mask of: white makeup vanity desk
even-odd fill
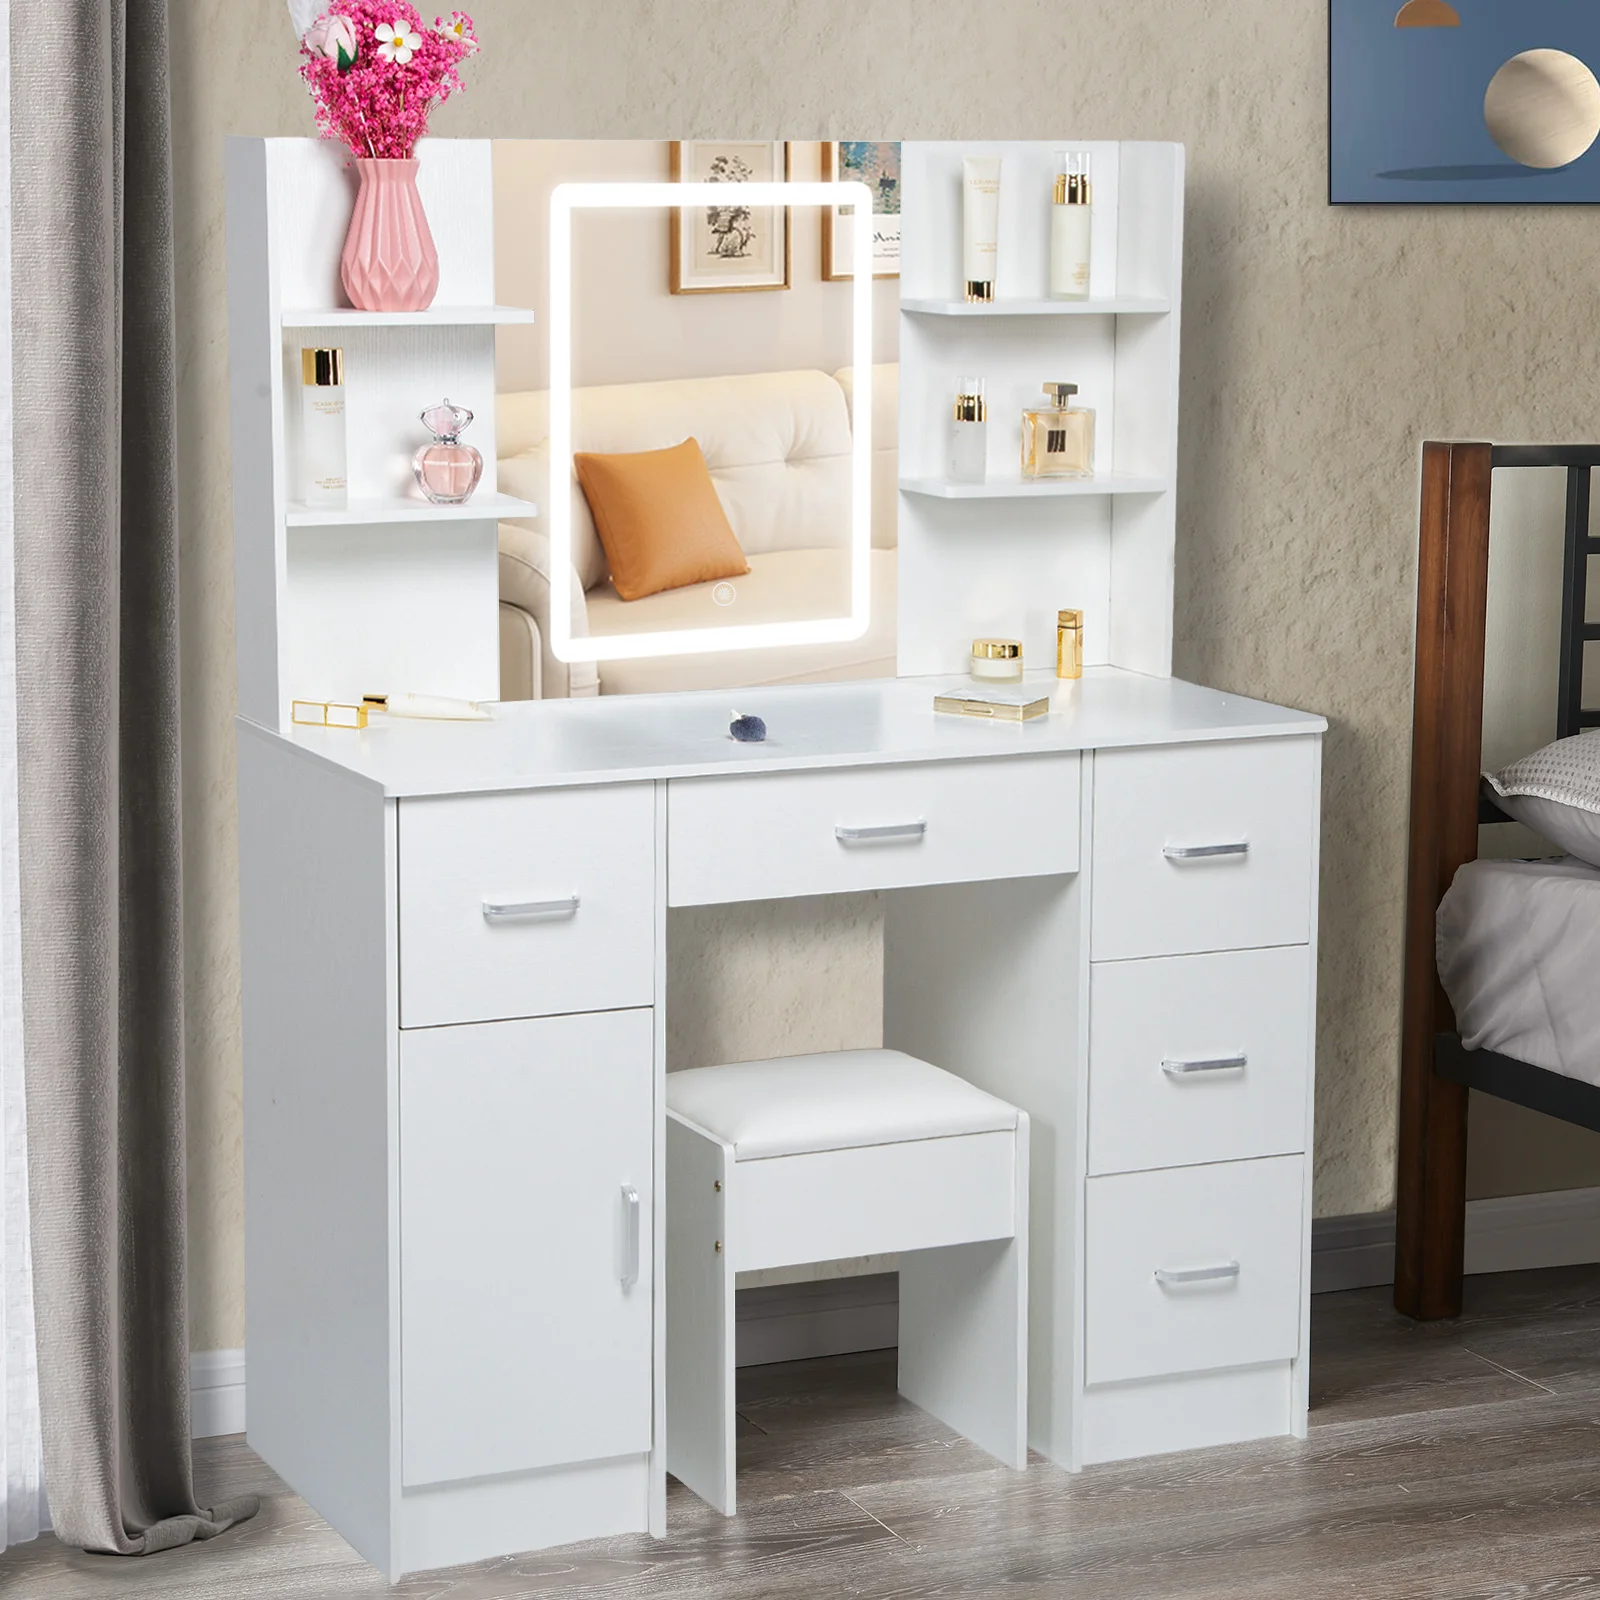
[[[319,521],[288,501],[294,446],[285,394],[300,343],[345,342],[353,412],[372,420],[492,385],[492,283],[470,265],[485,248],[487,147],[440,142],[424,187],[457,309],[405,324],[326,310],[337,249],[338,156],[307,141],[236,141],[230,153],[230,254],[240,626],[240,812],[251,1445],[363,1555],[391,1575],[630,1530],[664,1531],[664,1049],[668,911],[673,907],[885,890],[884,1042],[969,1078],[1031,1114],[1030,1444],[1064,1467],[1305,1429],[1320,719],[1170,678],[1180,152],[1171,146],[1102,146],[1107,230],[1124,248],[1100,313],[1030,314],[1030,335],[929,298],[902,313],[902,393],[938,392],[992,338],[991,372],[1036,370],[1053,353],[1104,379],[1105,447],[1128,479],[1033,504],[973,535],[973,502],[928,480],[916,404],[903,417],[902,571],[899,679],[738,692],[771,730],[764,745],[731,741],[727,692],[501,705],[487,724],[377,720],[364,732],[289,727],[290,694],[347,699],[386,685],[493,698],[493,518],[501,514],[489,461],[482,509],[432,518],[399,501],[387,445],[351,462],[352,512]],[[1089,597],[1091,665],[1079,683],[1030,678],[1054,697],[1049,717],[1018,726],[936,715],[931,702],[983,618],[983,573],[1017,596],[1029,657],[1046,661],[1054,607]],[[950,230],[929,176],[963,147],[905,145],[905,294],[947,292],[951,263],[917,265]],[[1020,171],[1056,147],[1003,146]],[[1143,383],[1157,424],[1130,420]]]

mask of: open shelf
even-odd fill
[[[282,311],[282,326],[289,328],[336,326],[369,327],[409,327],[529,324],[536,320],[533,309],[495,305],[473,306],[435,306],[417,312],[371,312],[337,307],[287,308]]]
[[[921,315],[983,318],[1033,316],[1136,315],[1156,316],[1170,314],[1171,301],[1155,298],[1121,297],[1083,300],[1027,299],[1006,299],[985,303],[954,299],[913,297],[901,299],[900,308],[905,313]]]
[[[290,527],[347,526],[423,522],[470,522],[535,517],[539,511],[536,504],[513,496],[491,492],[477,494],[464,504],[434,504],[417,497],[401,496],[356,501],[341,509],[312,508],[296,501],[287,506],[286,523]]]
[[[990,478],[983,482],[961,482],[928,478],[902,478],[899,486],[902,492],[947,500],[983,500],[1164,493],[1169,487],[1168,480],[1157,477],[1104,475],[1086,479],[1046,478],[1040,479]]]

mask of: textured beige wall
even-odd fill
[[[440,134],[528,137],[772,136],[1059,137],[1063,131],[1185,141],[1190,151],[1179,520],[1178,668],[1186,676],[1328,713],[1316,1204],[1323,1214],[1373,1210],[1391,1199],[1418,444],[1424,436],[1553,439],[1593,436],[1600,377],[1586,347],[1600,214],[1590,209],[1329,209],[1325,203],[1325,11],[1321,1],[1019,0],[986,9],[895,0],[707,0],[670,6],[601,0],[577,8],[485,0],[473,8],[489,50],[471,72],[472,90],[436,120]],[[292,134],[309,129],[280,0],[190,0],[175,7],[186,744],[191,987],[193,1342],[200,1348],[243,1344],[239,1179],[237,975],[221,137],[228,132]]]

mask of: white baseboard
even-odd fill
[[[873,1274],[743,1290],[736,1297],[736,1365],[753,1366],[890,1347],[898,1343],[898,1279],[895,1273]]]
[[[246,1425],[245,1350],[241,1349],[198,1352],[191,1355],[190,1387],[191,1395],[191,1437],[196,1439],[243,1432]]]
[[[867,1275],[740,1291],[736,1311],[736,1360],[742,1367],[892,1347],[898,1339],[898,1285],[895,1273]],[[1600,1262],[1600,1187],[1471,1201],[1467,1205],[1465,1263],[1469,1275]],[[1312,1230],[1312,1293],[1319,1293],[1392,1284],[1396,1218],[1390,1211],[1368,1215],[1317,1219]],[[191,1359],[192,1437],[199,1438],[245,1431],[245,1351],[223,1350],[195,1353]]]
[[[1600,1261],[1600,1187],[1468,1201],[1466,1212],[1464,1264],[1468,1275],[1584,1264]],[[1312,1292],[1316,1293],[1392,1284],[1396,1215],[1389,1211],[1362,1216],[1319,1219],[1312,1224]]]

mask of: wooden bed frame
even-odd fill
[[[1431,443],[1423,446],[1410,837],[1405,944],[1395,1280],[1396,1309],[1421,1320],[1456,1316],[1462,1308],[1468,1089],[1473,1088],[1600,1131],[1600,1089],[1495,1052],[1465,1050],[1437,975],[1434,949],[1436,908],[1460,866],[1478,856],[1478,824],[1510,820],[1480,794],[1491,473],[1495,468],[1562,467],[1568,473],[1557,737],[1600,725],[1600,711],[1582,707],[1583,646],[1600,637],[1600,625],[1585,622],[1587,561],[1600,547],[1589,531],[1591,473],[1600,463],[1600,446],[1503,446]]]

